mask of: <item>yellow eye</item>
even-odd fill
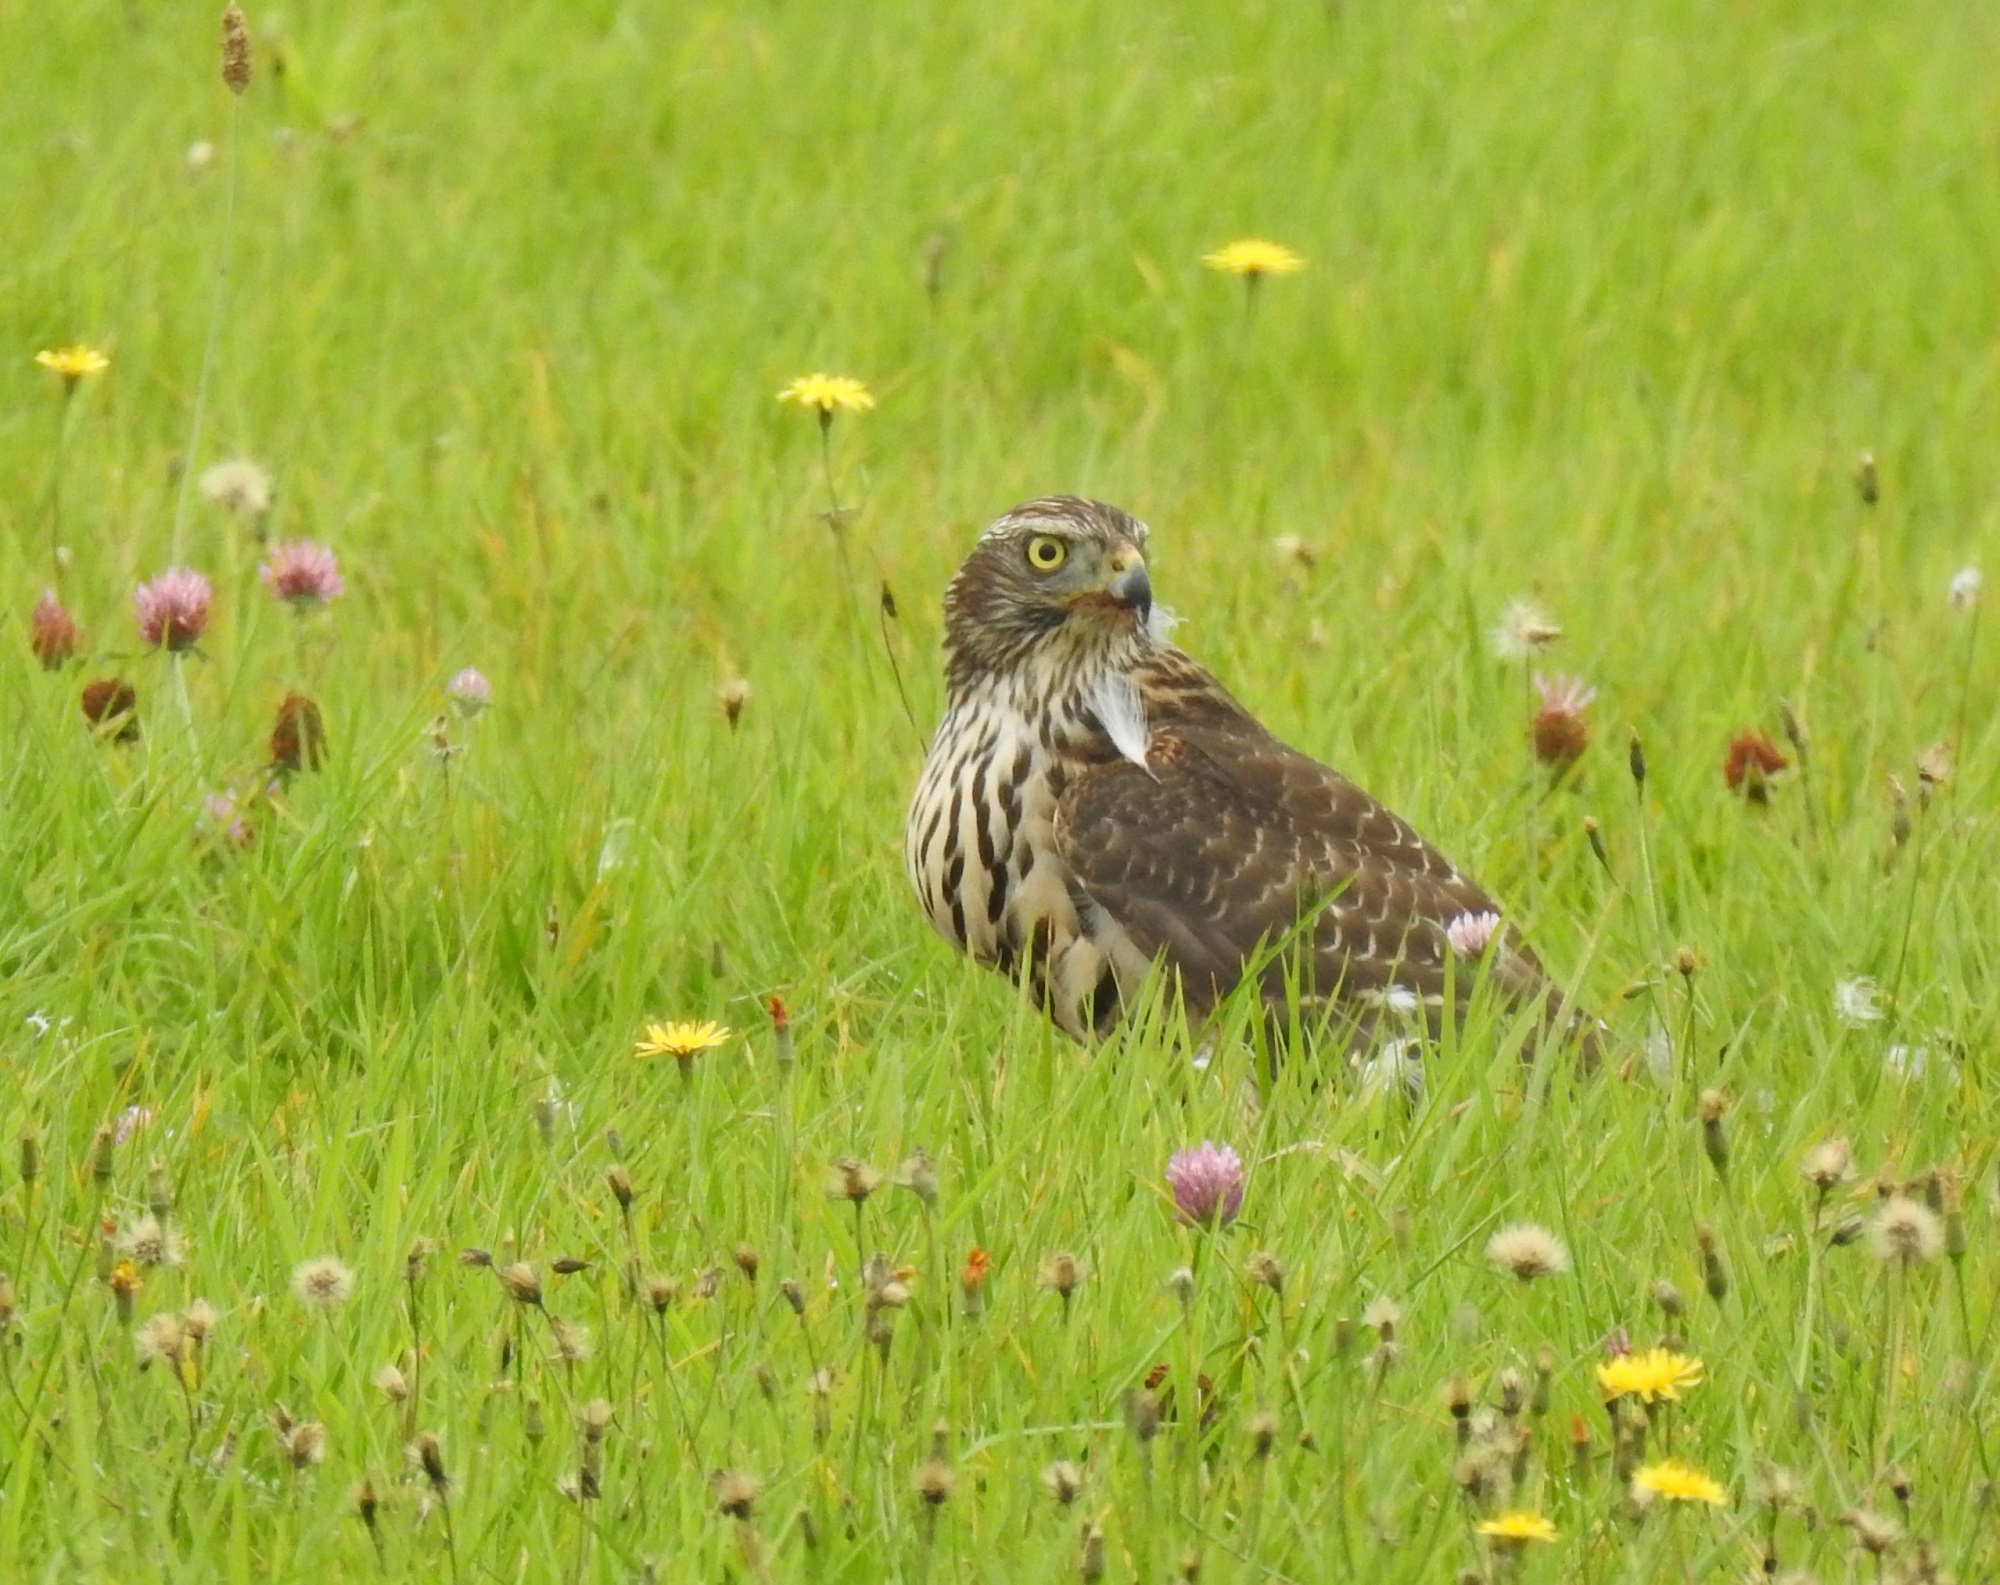
[[[1030,539],[1027,549],[1027,557],[1031,566],[1040,571],[1046,572],[1055,570],[1063,565],[1067,558],[1067,547],[1063,541],[1055,537],[1043,535]]]

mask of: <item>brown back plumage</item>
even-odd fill
[[[1386,1013],[1434,1021],[1452,971],[1452,922],[1499,910],[1491,898],[1397,816],[1347,779],[1275,739],[1201,667],[1166,641],[1138,556],[1147,531],[1115,507],[1060,496],[1014,509],[983,535],[947,594],[948,705],[909,814],[905,856],[913,886],[940,933],[978,958],[1030,983],[1059,1024],[1077,1034],[1109,1027],[1156,963],[1175,973],[1190,1013],[1202,1017],[1253,971],[1274,1007],[1295,989],[1365,1032]],[[1508,995],[1529,1000],[1548,990],[1538,961],[1510,931],[1495,949],[1488,977]],[[1479,966],[1468,960],[1455,970],[1466,985]]]

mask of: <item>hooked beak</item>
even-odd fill
[[[1122,542],[1114,551],[1109,561],[1110,575],[1104,586],[1106,593],[1122,607],[1135,612],[1142,627],[1148,621],[1152,605],[1152,590],[1146,565],[1136,546]]]

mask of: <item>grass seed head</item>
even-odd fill
[[[233,94],[240,96],[245,92],[252,78],[251,46],[244,14],[233,0],[222,13],[220,74],[223,81]]]

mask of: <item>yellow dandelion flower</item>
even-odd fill
[[[1657,1347],[1644,1352],[1618,1356],[1597,1364],[1596,1374],[1602,1395],[1607,1402],[1624,1396],[1635,1396],[1648,1403],[1679,1398],[1681,1390],[1699,1384],[1704,1380],[1705,1369],[1701,1360]]]
[[[1504,1545],[1519,1546],[1531,1542],[1556,1542],[1560,1534],[1549,1519],[1534,1510],[1505,1510],[1475,1527],[1478,1533]]]
[[[713,1021],[686,1021],[660,1022],[648,1025],[643,1036],[636,1044],[635,1054],[642,1057],[671,1056],[684,1065],[701,1053],[722,1046],[731,1039],[731,1030]]]
[[[57,374],[62,378],[66,390],[72,390],[84,377],[101,372],[110,366],[110,359],[98,350],[78,343],[70,347],[56,350],[44,350],[37,353],[34,360],[38,365]]]
[[[872,409],[876,401],[863,381],[849,377],[814,373],[796,378],[777,394],[777,400],[815,409],[825,421],[837,411],[858,413]]]
[[[1632,1476],[1634,1496],[1682,1502],[1701,1502],[1716,1506],[1726,1506],[1730,1499],[1720,1484],[1698,1469],[1680,1460],[1670,1459],[1640,1467]]]
[[[1204,262],[1210,269],[1247,278],[1253,282],[1263,277],[1294,274],[1305,268],[1307,262],[1302,255],[1280,244],[1260,239],[1251,238],[1234,241],[1204,256]]]

